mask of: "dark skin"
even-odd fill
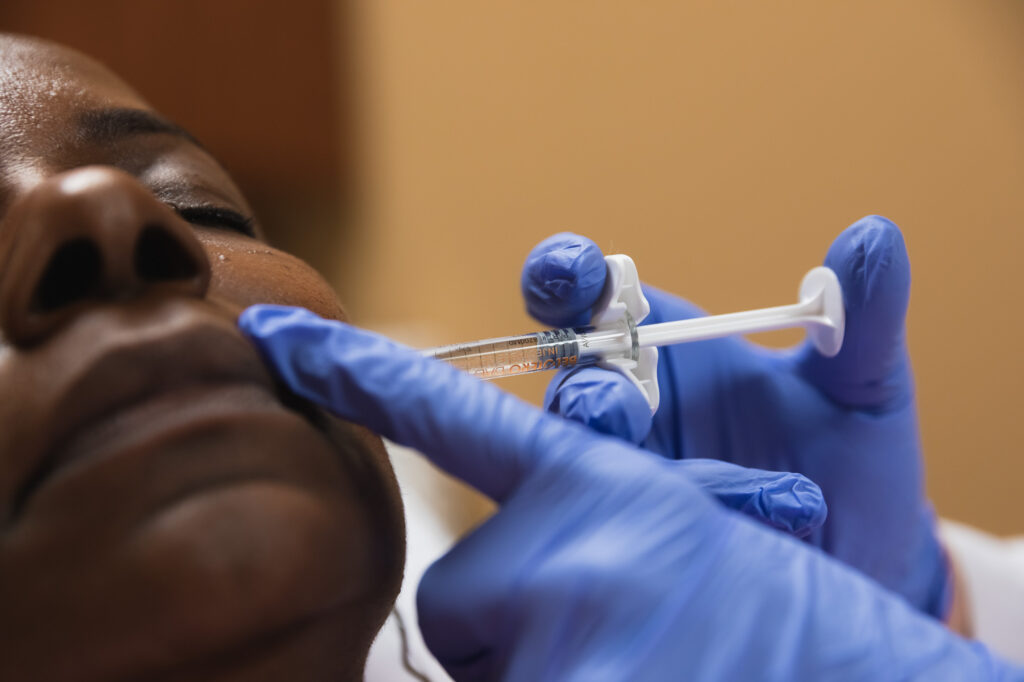
[[[240,310],[258,301],[304,306],[324,316],[345,319],[330,287],[308,265],[256,239],[246,201],[221,167],[191,139],[154,115],[147,103],[106,69],[78,53],[39,41],[0,35],[0,679],[65,680],[360,680],[367,649],[393,603],[401,581],[404,543],[400,498],[380,438],[322,414],[280,389],[234,325]]]

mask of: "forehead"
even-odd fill
[[[6,117],[26,117],[35,110],[49,108],[56,102],[65,103],[82,102],[86,104],[107,103],[145,107],[146,103],[128,85],[99,63],[75,51],[36,39],[0,34],[0,112]]]

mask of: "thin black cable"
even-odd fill
[[[410,657],[410,649],[408,641],[407,631],[402,617],[396,606],[392,612],[397,625],[401,642],[401,648],[402,664],[406,671],[413,677],[421,682],[433,682],[427,676],[413,667]]]

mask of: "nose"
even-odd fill
[[[95,166],[80,168],[50,178],[32,188],[13,203],[0,227],[0,329],[8,342],[24,347],[41,342],[90,306],[154,293],[201,298],[206,295],[210,278],[210,263],[190,226],[131,176],[115,168]]]

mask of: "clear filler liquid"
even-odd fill
[[[611,352],[628,356],[635,351],[634,338],[628,323],[612,329],[566,328],[451,345],[424,351],[423,355],[445,361],[461,370],[483,379],[491,379],[570,367],[597,361]]]

